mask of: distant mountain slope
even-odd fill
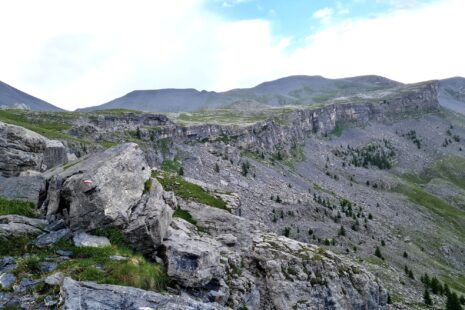
[[[0,81],[0,108],[24,108],[33,110],[48,111],[65,111],[51,104],[21,91],[7,84]]]
[[[465,115],[465,78],[461,77],[452,77],[454,78],[445,79],[440,81],[439,97],[439,101],[441,105],[455,111]]]
[[[123,108],[153,112],[177,112],[184,111],[188,112],[203,109],[224,107],[236,102],[244,100],[252,100],[261,104],[273,106],[290,105],[302,105],[323,102],[336,97],[352,95],[361,92],[393,88],[403,84],[378,76],[371,75],[357,77],[337,79],[329,79],[319,76],[291,76],[260,84],[252,88],[236,89],[224,92],[198,91],[194,89],[176,89],[144,90],[134,91],[124,96],[98,106],[81,109],[77,111],[91,111],[105,109]]]

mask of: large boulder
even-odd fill
[[[206,285],[212,280],[222,278],[225,272],[220,260],[220,253],[221,244],[217,241],[205,235],[201,236],[196,232],[196,228],[192,225],[181,219],[174,219],[168,231],[168,233],[163,243],[165,250],[164,254],[167,267],[167,272],[170,277],[186,287],[201,287]]]
[[[96,228],[109,227],[116,227],[122,230],[127,240],[135,249],[148,254],[161,244],[170,223],[173,210],[167,203],[173,204],[172,199],[166,203],[164,196],[168,197],[158,182],[151,178],[151,170],[140,147],[134,143],[127,143],[90,156],[74,166],[51,178],[48,182],[48,191],[43,205],[48,218],[65,217],[73,231],[91,231]]]
[[[17,176],[21,174],[21,172],[29,170],[43,171],[67,162],[66,149],[60,141],[50,140],[36,133],[22,127],[8,124],[0,122],[0,158],[3,158],[0,162],[0,174],[6,177]]]
[[[196,301],[186,296],[180,296],[158,293],[135,288],[112,285],[101,285],[90,282],[81,282],[75,281],[70,278],[65,278],[61,290],[61,294],[63,302],[63,309],[67,310],[82,309],[116,310],[118,309],[133,310],[148,309],[171,310],[216,310],[229,309],[213,303],[208,304]]]
[[[67,213],[69,223],[72,230],[90,230],[104,226],[122,226],[128,222],[132,207],[136,206],[144,192],[144,184],[150,177],[150,168],[145,159],[143,152],[136,143],[126,143],[91,156],[65,171],[51,178],[45,203],[48,216],[60,213]]]

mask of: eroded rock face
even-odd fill
[[[137,204],[143,195],[144,183],[150,176],[150,171],[142,151],[137,144],[127,143],[107,150],[92,156],[60,174],[53,177],[49,183],[49,187],[45,204],[48,216],[63,212],[67,213],[70,226],[72,230],[90,230],[108,225],[120,226],[128,222],[130,209]]]
[[[216,304],[208,304],[196,301],[186,296],[179,296],[169,295],[128,287],[109,285],[101,285],[90,282],[78,282],[69,278],[65,278],[61,289],[61,293],[64,304],[62,308],[71,310],[78,309],[97,309],[106,310],[123,309],[132,310],[149,309],[172,310],[201,310],[229,309]]]
[[[36,133],[19,126],[11,125],[0,122],[0,158],[3,158],[0,162],[0,174],[6,177],[17,176],[22,172],[28,170],[43,171],[67,162],[66,150],[64,146],[60,141],[50,140]]]
[[[161,245],[164,237],[168,230],[172,218],[173,210],[165,201],[163,189],[156,179],[150,179],[151,187],[147,194],[142,198],[132,210],[129,220],[129,225],[125,228],[124,233],[128,241],[132,244],[134,249],[146,254],[153,254],[153,249]],[[172,199],[168,202],[175,206],[176,202],[175,197],[169,197]]]
[[[219,249],[221,245],[219,242],[206,236],[199,236],[196,232],[195,227],[183,220],[178,219],[174,219],[168,231],[167,236],[163,242],[165,249],[165,253],[168,275],[186,287],[200,287],[205,285],[215,278],[219,279],[224,272],[224,269],[220,262]]]

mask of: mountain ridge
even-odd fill
[[[44,111],[64,111],[64,110],[49,103],[43,100],[28,94],[10,85],[0,81],[0,108],[18,108],[35,110]]]

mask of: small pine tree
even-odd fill
[[[214,169],[216,173],[219,173],[220,172],[220,168],[218,164],[219,163],[215,163],[215,168]]]
[[[429,285],[433,294],[438,294],[443,291],[442,290],[441,284],[439,282],[436,277],[433,277],[430,282],[430,285]]]
[[[384,240],[381,240],[381,245],[383,246],[387,245],[386,244]]]
[[[390,294],[388,292],[387,299],[387,304],[392,304],[392,299]]]
[[[432,305],[433,303],[429,292],[428,289],[425,289],[423,297],[424,303],[427,305]]]
[[[369,212],[368,219],[371,220],[373,219],[373,215],[370,213]]]
[[[383,260],[384,260],[384,258],[379,247],[376,247],[376,249],[374,255],[379,258]]]
[[[308,235],[312,235],[313,234],[313,230],[310,228],[309,227],[308,234]]]
[[[179,169],[178,173],[181,177],[182,176],[184,175],[184,171],[182,165]]]
[[[276,197],[276,200],[274,200],[278,203],[281,203],[282,201],[279,196],[278,194]]]
[[[403,256],[404,258],[408,258],[408,253],[405,251],[404,250]]]
[[[456,293],[451,293],[447,296],[446,305],[446,310],[463,310],[463,308],[460,304],[460,302],[458,296],[457,297]]]
[[[412,270],[410,269],[408,273],[408,277],[412,279],[415,279],[414,275]]]
[[[283,233],[285,237],[289,237],[290,235],[290,230],[292,230],[288,227],[285,227],[284,232]]]
[[[346,234],[344,226],[341,225],[340,229],[338,233],[339,236],[345,236]]]

